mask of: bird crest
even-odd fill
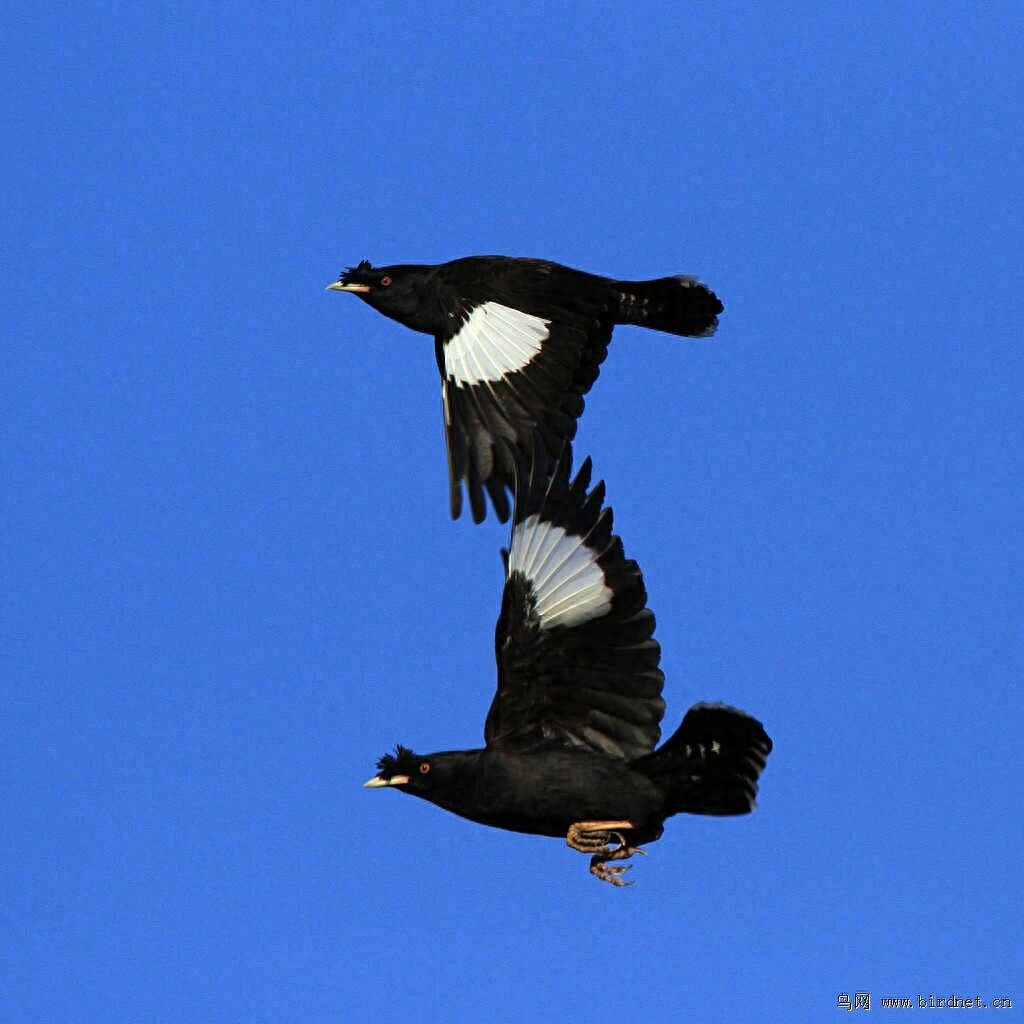
[[[389,778],[398,774],[406,774],[417,759],[416,754],[410,749],[400,744],[396,746],[394,754],[385,754],[376,762],[379,775],[384,778]]]

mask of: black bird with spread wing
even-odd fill
[[[342,274],[328,289],[354,293],[379,312],[414,330],[433,335],[440,374],[449,471],[451,515],[460,516],[464,481],[474,521],[486,518],[485,491],[501,521],[508,520],[514,449],[528,454],[535,429],[539,431],[552,458],[575,433],[584,398],[598,376],[615,324],[632,324],[677,335],[704,337],[714,333],[723,305],[714,293],[692,277],[678,276],[645,281],[617,281],[538,259],[484,256],[464,258],[438,265],[399,265],[373,268],[366,260]]]
[[[625,558],[620,538],[612,533],[612,510],[603,506],[603,482],[590,489],[591,460],[570,480],[571,451],[566,444],[552,471],[538,437],[528,466],[521,454],[514,455],[516,493],[510,549],[505,554],[505,585],[495,640],[499,684],[485,723],[485,748],[420,755],[403,746],[381,759],[368,787],[395,787],[475,822],[525,833],[565,837],[569,847],[592,855],[590,871],[601,879],[620,886],[626,866],[610,863],[628,858],[662,834],[664,819],[680,812],[707,815],[742,815],[754,809],[758,780],[773,745],[758,720],[722,704],[697,704],[688,711],[676,733],[656,751],[664,705],[659,643],[652,638],[655,625],[638,564]]]

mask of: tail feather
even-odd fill
[[[675,276],[647,281],[633,282],[617,282],[616,287],[619,293],[618,323],[638,325],[673,334],[696,337],[703,337],[713,334],[718,324],[718,316],[725,308],[715,293],[694,278],[686,276]]]
[[[773,746],[761,723],[749,715],[723,704],[698,704],[689,710],[676,733],[656,751],[633,762],[632,766],[650,777],[666,791],[668,814],[683,812],[706,815],[736,815],[748,813],[754,809],[759,779]]]

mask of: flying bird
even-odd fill
[[[538,429],[552,458],[574,437],[586,394],[596,380],[615,324],[631,324],[677,335],[704,337],[714,333],[723,305],[712,291],[688,275],[641,281],[617,281],[539,259],[479,255],[436,265],[397,265],[374,268],[367,260],[344,272],[328,289],[353,293],[381,313],[411,329],[433,335],[441,380],[452,519],[461,515],[464,483],[475,522],[486,518],[486,492],[500,521],[508,520],[514,449],[529,453],[533,432]]]
[[[656,750],[664,708],[660,651],[639,565],[625,557],[620,538],[612,533],[612,509],[604,506],[604,483],[589,488],[592,464],[588,458],[570,481],[571,450],[566,444],[552,469],[539,438],[534,441],[531,464],[515,454],[515,499],[510,548],[504,552],[505,582],[495,639],[498,673],[497,690],[486,719],[483,748],[418,754],[403,745],[381,758],[367,787],[390,787],[421,798],[474,822],[518,832],[565,838],[571,848],[591,855],[590,873],[616,886],[630,884],[621,877],[630,865],[618,864],[661,836],[666,818],[681,812],[705,815],[743,815],[754,809],[759,778],[773,744],[758,720],[724,704],[699,703],[690,709],[672,737]]]

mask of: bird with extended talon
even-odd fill
[[[525,833],[564,837],[571,848],[591,855],[591,874],[618,887],[627,884],[621,877],[628,866],[610,862],[628,859],[662,834],[664,821],[674,814],[741,815],[753,810],[759,778],[773,745],[759,721],[723,704],[697,704],[688,711],[676,732],[656,751],[664,705],[659,643],[652,638],[655,624],[637,562],[626,559],[620,539],[612,533],[612,510],[603,505],[603,483],[590,488],[590,460],[571,478],[571,452],[567,445],[552,468],[539,439],[534,439],[531,462],[515,453],[515,499],[511,544],[505,556],[505,583],[495,639],[499,683],[485,723],[485,747],[420,755],[403,746],[381,758],[367,787],[390,787],[421,798],[477,823]]]

